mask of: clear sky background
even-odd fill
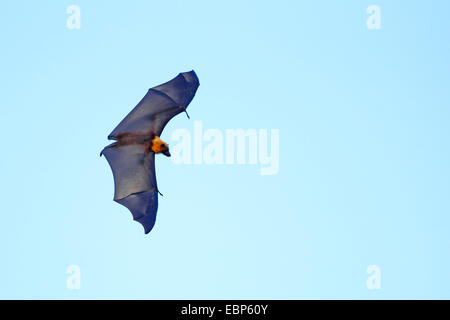
[[[406,298],[450,298],[450,151],[450,92],[450,2],[442,1],[177,1],[9,1],[1,4],[0,16],[1,155],[0,298],[57,298],[68,299],[141,298],[152,299],[181,298],[292,299],[308,298],[377,299]],[[202,83],[189,109],[191,121],[181,114],[168,125],[161,137],[170,143],[171,133],[178,128],[192,129],[194,120],[201,120],[205,128],[280,129],[280,163],[278,175],[260,176],[258,165],[177,165],[163,155],[157,159],[157,178],[162,193],[156,226],[147,236],[125,207],[113,202],[113,180],[109,165],[98,153],[108,142],[106,137],[149,89],[193,68]],[[68,30],[66,7],[74,4],[81,8],[81,30]],[[374,4],[381,8],[381,30],[368,30],[366,7]],[[381,290],[369,290],[366,285],[368,265],[377,265],[381,271]],[[69,290],[66,285],[68,265],[81,267],[81,289]]]

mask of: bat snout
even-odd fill
[[[168,157],[171,157],[171,155],[168,149],[161,152],[163,153],[163,154]]]

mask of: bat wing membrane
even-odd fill
[[[156,135],[160,136],[165,126],[171,118],[184,111],[192,100],[199,85],[198,79],[194,71],[181,73],[173,79],[161,85],[151,88],[144,97],[138,104],[119,124],[111,133],[107,139],[114,139],[122,133],[126,132],[141,133],[147,132],[151,129]]]
[[[104,149],[102,153],[104,154],[111,168],[113,173],[115,189],[114,200],[128,208],[133,215],[133,219],[141,223],[147,234],[153,227],[156,219],[156,215],[158,204],[158,193],[155,172],[155,154],[152,152],[146,153],[143,147],[139,145],[126,145],[118,147],[111,146]]]

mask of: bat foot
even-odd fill
[[[185,107],[184,111],[186,114],[188,119],[190,119],[190,117],[188,113],[187,112],[186,108]]]

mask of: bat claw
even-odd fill
[[[184,111],[186,114],[188,119],[190,119],[190,117],[188,113],[187,112],[186,108],[185,107]]]
[[[159,195],[163,196],[163,194],[158,190],[156,191],[160,194]]]
[[[108,148],[113,147],[117,145],[117,142],[113,142],[115,143],[112,143],[104,148],[103,149],[100,153],[100,157],[103,155],[104,151]]]

